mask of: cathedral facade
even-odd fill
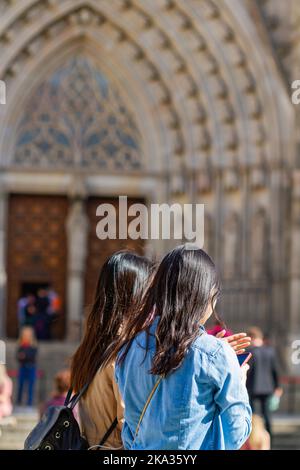
[[[232,329],[241,329],[253,324],[261,326],[279,347],[291,374],[296,370],[289,359],[291,343],[300,333],[300,182],[297,127],[300,112],[291,100],[291,81],[300,78],[299,42],[300,6],[298,0],[109,0],[0,0],[0,78],[6,85],[6,104],[0,105],[0,300],[2,337],[14,338],[17,333],[16,301],[28,287],[51,283],[62,298],[65,314],[55,327],[57,340],[78,341],[80,334],[84,306],[90,303],[99,265],[110,252],[126,246],[159,258],[170,246],[169,241],[99,241],[95,233],[97,205],[102,202],[117,204],[118,195],[127,195],[130,200],[150,203],[201,203],[205,205],[205,248],[220,268],[223,290],[219,310]]]

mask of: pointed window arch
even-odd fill
[[[17,138],[14,156],[14,164],[23,167],[34,167],[52,169],[64,167],[94,168],[101,170],[139,170],[143,167],[141,147],[141,139],[139,131],[130,112],[126,107],[119,93],[102,73],[85,57],[78,56],[71,59],[60,69],[38,87],[28,101],[17,131]]]

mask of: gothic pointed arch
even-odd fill
[[[12,96],[16,96],[22,85],[22,75],[30,70],[32,74],[38,73],[36,65],[48,56],[49,50],[57,51],[66,44],[75,40],[84,45],[88,38],[98,46],[103,62],[117,62],[124,84],[133,83],[132,90],[144,90],[134,104],[137,114],[142,115],[142,109],[151,109],[157,118],[157,122],[146,113],[140,121],[148,121],[143,130],[143,140],[149,139],[147,146],[147,158],[151,158],[151,153],[157,153],[157,168],[180,173],[182,165],[199,173],[208,172],[208,162],[214,167],[236,167],[245,166],[256,167],[276,161],[279,165],[292,159],[292,152],[288,151],[293,119],[293,112],[283,83],[274,63],[268,56],[268,46],[261,35],[252,41],[253,36],[256,32],[253,19],[246,5],[236,0],[220,2],[210,0],[181,2],[177,0],[160,0],[153,2],[130,0],[99,1],[91,0],[60,1],[56,0],[28,0],[12,11],[7,2],[2,9],[3,20],[0,35],[0,46],[2,52],[0,74],[8,84]],[[11,149],[3,148],[4,158],[9,162]],[[12,128],[13,123],[4,117],[7,127]],[[272,76],[272,83],[266,77],[265,70]]]
[[[32,168],[55,169],[68,168],[97,169],[115,171],[135,171],[143,168],[143,155],[140,144],[140,134],[132,116],[124,104],[118,92],[101,72],[93,66],[92,62],[83,56],[77,55],[68,61],[45,80],[29,97],[25,107],[16,134],[15,150],[13,154],[12,165],[24,168]]]

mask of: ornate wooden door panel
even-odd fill
[[[67,255],[67,246],[65,226],[68,209],[68,202],[67,198],[60,196],[11,195],[9,201],[7,267],[8,280],[7,299],[7,335],[14,338],[18,333],[17,302],[24,289],[24,285],[52,284],[54,289],[60,296],[62,303],[62,313],[53,326],[53,337],[58,338],[63,338],[65,331],[65,298]]]
[[[127,249],[132,250],[140,254],[144,254],[144,240],[137,240],[128,239],[124,240],[114,239],[99,240],[96,234],[96,226],[100,219],[100,218],[96,216],[96,210],[99,205],[103,203],[110,203],[116,208],[117,220],[117,225],[119,216],[118,209],[119,200],[115,198],[101,198],[93,197],[88,199],[87,204],[87,212],[89,220],[89,228],[88,251],[86,270],[86,281],[85,302],[87,306],[93,301],[94,293],[100,269],[107,257],[112,254],[112,253],[121,249]],[[129,206],[134,203],[144,203],[144,200],[140,199],[132,199],[128,198],[127,202]],[[128,223],[133,218],[128,217]]]

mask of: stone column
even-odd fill
[[[287,354],[291,374],[300,375],[300,364],[293,364],[292,360],[293,350],[293,344],[295,341],[300,342],[300,170],[294,172],[293,179],[292,202],[292,213],[290,229],[291,244],[290,263],[290,305],[289,328],[289,336],[287,346]]]
[[[6,249],[6,227],[7,205],[7,196],[4,192],[0,192],[0,338],[3,338],[5,335],[5,324],[6,314],[5,310],[6,304],[5,306],[6,282],[7,277],[6,274],[6,255],[5,257]]]
[[[84,288],[85,272],[87,249],[89,221],[85,211],[84,200],[76,198],[72,200],[67,222],[68,252],[68,265],[67,288],[67,337],[69,341],[77,341],[81,338],[84,315]]]
[[[289,284],[288,264],[289,260],[288,246],[289,230],[291,221],[290,216],[291,210],[288,195],[290,183],[289,179],[289,175],[285,169],[281,167],[276,167],[270,170],[270,199],[271,203],[270,212],[270,250],[271,302],[270,317],[269,321],[271,334],[276,330],[276,335],[275,339],[282,363],[283,370],[287,369],[289,365],[286,353],[286,347],[290,330],[289,318],[288,314],[289,310],[289,294],[288,290]]]

